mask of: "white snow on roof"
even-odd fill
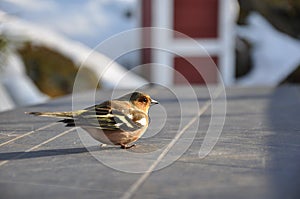
[[[97,77],[101,77],[101,81],[107,86],[112,88],[116,87],[121,88],[133,88],[141,86],[148,82],[144,79],[132,72],[127,70],[109,58],[98,52],[94,51],[88,47],[80,43],[66,38],[52,31],[48,30],[44,28],[43,29],[33,24],[27,22],[8,15],[2,12],[0,15],[0,33],[7,35],[12,38],[24,41],[30,41],[34,44],[46,46],[54,50],[71,59],[75,64],[79,65],[83,64],[94,72]],[[118,83],[122,80],[122,84]]]

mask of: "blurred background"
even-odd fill
[[[115,88],[124,75],[129,76],[120,88],[128,88],[137,87],[152,82],[168,86],[180,85],[185,83],[177,73],[172,73],[159,67],[155,67],[154,62],[172,67],[182,75],[192,84],[202,85],[220,83],[222,79],[226,86],[275,86],[300,82],[300,22],[300,0],[193,0],[171,0],[167,1],[151,0],[76,0],[72,1],[62,0],[1,0],[0,5],[0,111],[12,109],[16,107],[42,103],[52,98],[72,93],[74,83],[79,67],[84,66],[80,78],[80,89],[85,90],[97,87],[100,89]],[[123,40],[117,39],[115,43],[103,49],[96,48],[98,44],[123,31],[145,27],[160,27],[180,32],[197,41],[206,51],[200,50],[192,45],[187,38],[178,33],[169,34],[165,32],[158,33],[149,30],[131,34]],[[168,53],[148,48],[152,44],[159,43],[168,50],[180,52],[180,55]],[[114,59],[117,52],[128,47],[133,49],[140,48]],[[104,67],[113,60],[108,72],[104,72]],[[142,64],[147,65],[139,70],[130,70]],[[90,56],[91,51],[95,48],[97,52]],[[100,74],[102,78],[98,81]]]

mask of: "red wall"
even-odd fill
[[[216,38],[218,35],[218,0],[174,0],[174,30],[185,34],[193,38]]]
[[[199,84],[216,83],[218,82],[217,69],[216,65],[218,62],[218,58],[213,56],[211,60],[209,57],[175,57],[174,60],[174,69],[182,75],[179,75],[176,72],[174,75],[174,83],[177,84],[181,84],[188,83],[180,76],[183,75],[188,81],[189,83],[194,84]],[[206,83],[204,80],[203,76],[205,76]]]

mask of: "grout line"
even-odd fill
[[[76,129],[76,127],[69,129],[49,139],[29,149],[24,152],[29,152],[34,150],[42,146],[43,145],[44,145],[64,135],[71,132],[72,131]]]
[[[211,106],[211,100],[209,100],[205,102],[205,103],[200,109],[197,115],[178,133],[176,135],[161,154],[159,156],[157,159],[141,177],[129,188],[129,190],[124,193],[121,197],[121,199],[129,199],[133,197],[133,196],[136,192],[146,180],[154,170],[155,168],[159,163],[165,156],[169,151],[175,144],[179,139],[192,124]],[[221,93],[222,89],[217,89],[216,93],[211,97],[217,98]]]
[[[58,124],[59,123],[53,123],[46,125],[35,130],[30,131],[26,133],[16,137],[12,139],[0,144],[0,147],[10,143],[14,141],[29,135],[41,130],[43,130],[47,128],[51,127]]]
[[[25,150],[23,154],[22,152],[21,154],[14,157],[12,159],[21,157],[27,153],[32,151],[52,141],[64,135],[66,135],[66,134],[71,132],[77,128],[75,127],[73,128],[72,128],[57,135],[39,144],[34,146],[29,149]],[[4,165],[10,161],[11,160],[7,160],[0,162],[0,167]]]

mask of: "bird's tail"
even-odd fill
[[[66,119],[70,119],[86,111],[87,110],[78,110],[78,111],[62,112],[26,112],[24,113],[37,116],[50,117]]]

